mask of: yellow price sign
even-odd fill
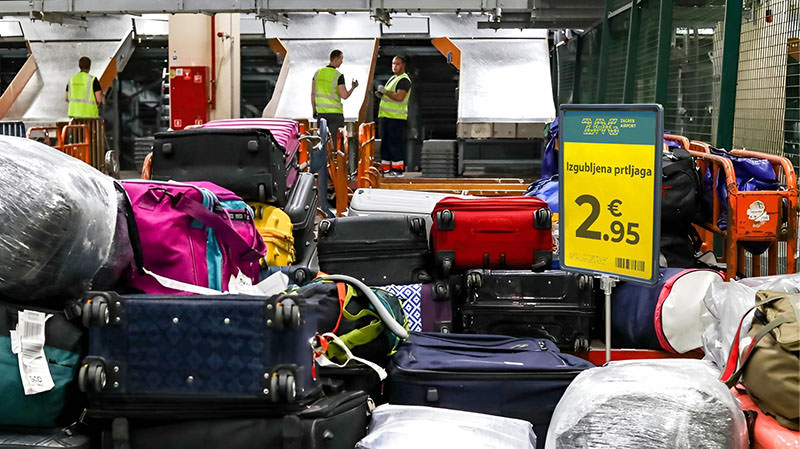
[[[560,262],[563,269],[585,272],[611,274],[625,279],[653,283],[658,278],[658,238],[660,229],[661,157],[663,142],[663,111],[659,105],[599,105],[595,106],[563,105],[560,116]]]

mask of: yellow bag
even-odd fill
[[[292,264],[295,260],[295,254],[292,222],[288,215],[282,210],[273,206],[261,203],[247,203],[253,208],[255,215],[255,223],[258,230],[267,246],[268,250],[267,254],[263,260],[267,266],[287,266]]]

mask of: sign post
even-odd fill
[[[559,150],[560,172],[559,194],[560,216],[560,264],[562,269],[599,275],[606,298],[606,360],[610,359],[611,290],[618,280],[654,284],[658,278],[658,264],[661,199],[661,164],[663,148],[663,110],[661,105],[562,105],[560,111]]]

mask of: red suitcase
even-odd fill
[[[551,266],[553,243],[551,229],[551,215],[546,203],[539,198],[533,197],[451,198],[442,199],[435,207],[432,213],[433,223],[431,234],[432,247],[438,268],[443,276],[455,271],[480,268],[489,269],[524,269],[543,270]]]

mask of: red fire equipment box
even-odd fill
[[[198,125],[207,122],[209,118],[209,68],[205,66],[170,67],[170,125],[173,130],[179,130],[191,125]]]

